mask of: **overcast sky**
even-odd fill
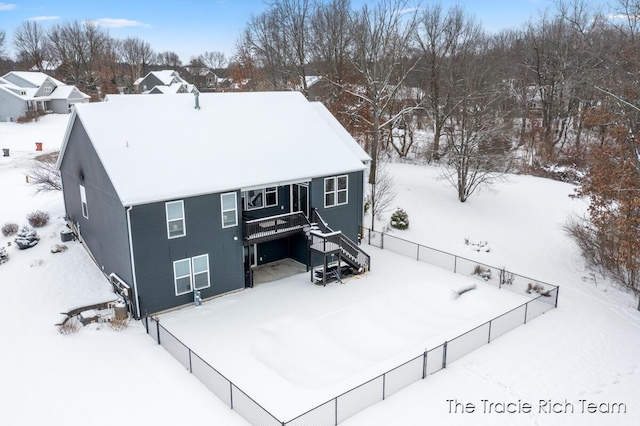
[[[155,51],[173,51],[178,53],[183,63],[205,51],[221,51],[229,56],[235,51],[235,43],[251,15],[260,13],[266,8],[264,0],[175,0],[171,1],[115,0],[1,0],[0,5],[0,29],[6,30],[9,52],[13,54],[10,44],[13,33],[21,22],[29,19],[36,20],[46,26],[67,21],[92,19],[108,29],[111,35],[117,38],[136,36],[150,43]],[[484,28],[490,31],[518,27],[530,19],[536,17],[547,8],[554,9],[554,0],[440,0],[445,8],[454,4],[459,4],[482,23]],[[374,4],[375,0],[351,0],[353,8],[358,8],[364,3]],[[617,0],[591,0],[592,3],[604,5],[608,3],[615,4]]]

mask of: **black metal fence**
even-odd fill
[[[558,286],[547,283],[511,272],[505,269],[493,266],[435,249],[388,234],[364,228],[366,240],[369,245],[394,252],[426,263],[446,269],[455,273],[465,275],[514,292],[531,297],[536,297],[543,294],[551,304],[557,306]]]
[[[429,349],[396,367],[287,421],[281,421],[234,384],[162,326],[157,319],[150,317],[143,318],[147,332],[216,396],[251,424],[257,426],[326,426],[333,426],[415,382],[441,370],[454,361],[557,306],[559,287],[527,278],[473,261],[384,234],[370,231],[369,240],[375,245],[379,241],[378,247],[408,255],[411,248],[415,249],[415,259],[429,263],[437,260],[444,267],[458,273],[464,273],[508,289],[529,294],[533,299],[436,347]],[[491,269],[486,279],[474,272],[477,265]],[[527,292],[529,285],[533,288],[537,283],[541,288]],[[492,276],[495,269],[498,277]]]

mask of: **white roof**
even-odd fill
[[[76,96],[73,98],[78,98],[89,99],[90,96],[78,90],[75,86],[64,85],[60,86],[57,86],[53,92],[48,96],[51,99],[69,99],[72,93],[76,92]]]
[[[160,71],[153,71],[149,73],[152,74],[162,81],[164,85],[169,85],[172,83],[173,79],[177,77],[180,81],[185,81],[180,77],[178,72],[174,70],[162,70]]]
[[[247,93],[208,93],[199,95],[200,109],[195,109],[195,96],[109,95],[106,102],[79,104],[73,109],[58,166],[64,157],[70,130],[76,117],[80,119],[122,203],[126,206],[234,190],[276,185],[363,170],[362,156],[355,155],[354,150],[321,113],[321,105],[313,105],[298,92],[251,92]]]
[[[62,82],[44,73],[40,72],[13,71],[12,71],[4,75],[12,74],[30,83],[39,87],[44,83],[46,79],[50,79],[54,84],[59,85],[65,85]]]
[[[311,102],[310,104],[316,111],[331,127],[334,131],[343,141],[360,161],[365,162],[371,161],[371,158],[360,145],[348,132],[325,106],[320,102]]]

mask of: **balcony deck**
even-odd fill
[[[250,245],[264,242],[282,238],[300,233],[306,230],[310,227],[310,223],[302,212],[295,212],[246,221],[243,221],[243,241],[244,245]]]

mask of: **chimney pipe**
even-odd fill
[[[200,109],[199,100],[199,92],[197,91],[194,92],[195,100],[195,109],[198,110]]]

